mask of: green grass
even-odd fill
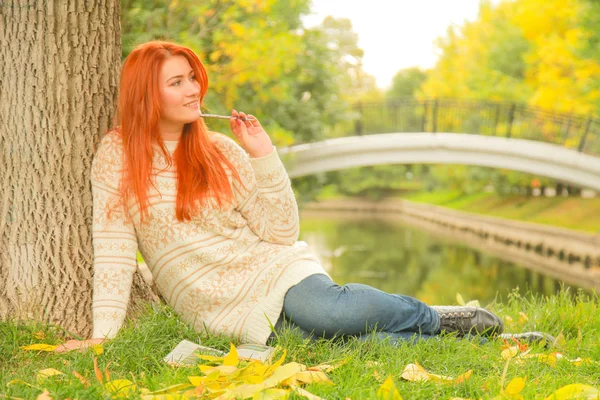
[[[480,193],[469,195],[462,195],[456,192],[448,191],[441,191],[437,192],[417,192],[405,194],[400,197],[413,201],[433,204],[464,211],[510,219],[550,225],[594,233],[600,233],[600,197],[591,198],[569,197],[527,197],[519,195],[514,195],[502,197],[492,193]]]
[[[484,344],[450,337],[420,342],[415,345],[402,344],[395,347],[384,341],[359,342],[354,340],[344,343],[325,341],[310,343],[288,331],[277,340],[277,347],[288,350],[286,362],[295,361],[309,366],[334,360],[347,359],[347,363],[328,374],[336,385],[311,384],[305,389],[326,399],[375,399],[376,391],[386,377],[391,376],[404,399],[492,398],[500,393],[505,360],[500,356],[504,344],[496,340]],[[534,346],[530,352],[549,354],[559,350],[566,358],[588,357],[597,363],[577,366],[561,359],[554,367],[532,358],[521,364],[509,363],[504,382],[504,387],[514,377],[526,377],[526,384],[521,394],[527,399],[544,398],[562,386],[577,383],[600,387],[600,315],[597,295],[591,298],[566,292],[547,298],[535,298],[514,292],[502,303],[494,303],[490,307],[502,317],[511,317],[514,322],[506,328],[510,331],[542,330],[556,336],[562,332],[565,340],[561,347],[550,349]],[[62,331],[47,325],[0,322],[0,394],[28,399],[35,398],[46,387],[54,399],[98,399],[107,398],[95,378],[93,367],[94,354],[89,350],[63,354],[26,352],[19,347],[40,342],[56,344],[68,339]],[[197,367],[171,368],[160,360],[183,338],[224,350],[228,349],[230,339],[197,333],[177,318],[169,308],[155,305],[134,322],[130,320],[116,338],[104,346],[104,353],[97,357],[102,371],[108,364],[112,379],[129,379],[141,387],[153,390],[187,381],[188,376],[201,374]],[[456,385],[428,382],[420,383],[404,381],[400,376],[406,364],[417,362],[430,372],[455,377],[472,368],[474,374],[466,382]],[[43,385],[36,382],[36,373],[43,368],[55,368],[67,374],[64,378],[49,378]],[[71,372],[77,371],[93,384],[87,389]],[[18,384],[7,386],[8,381],[20,379],[37,387]],[[36,331],[47,336],[43,341],[33,336]],[[294,394],[291,398],[302,398]],[[528,317],[525,321],[521,312]]]

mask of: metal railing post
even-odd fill
[[[492,136],[496,136],[497,134],[498,127],[500,114],[500,104],[496,104],[496,109],[494,123],[494,135]]]
[[[586,141],[587,137],[592,121],[592,117],[590,116],[587,121],[585,130],[582,136],[578,147],[578,151],[581,152],[582,152],[585,146]]]
[[[513,121],[514,121],[514,117],[515,113],[516,105],[514,102],[509,109],[508,124],[506,137],[509,138],[511,137]]]
[[[355,121],[355,135],[357,136],[361,136],[363,132],[363,116],[364,116],[361,102],[357,102],[357,110],[359,114],[359,118]]]
[[[423,109],[422,128],[422,132],[426,132],[427,113],[428,111],[428,100],[424,100]]]
[[[436,133],[437,131],[437,119],[438,103],[438,99],[435,99],[433,105],[432,125],[432,133]]]

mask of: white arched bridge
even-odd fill
[[[529,108],[509,104],[461,102],[454,100],[445,103],[441,100],[419,102],[413,100],[395,104],[354,106],[351,124],[345,128],[354,135],[321,140],[278,149],[291,178],[345,168],[383,164],[462,164],[514,170],[552,178],[572,185],[600,191],[600,121],[596,119],[549,113]]]

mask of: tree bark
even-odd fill
[[[118,0],[0,0],[0,316],[0,320],[33,319],[59,325],[71,332],[87,337],[91,332],[92,264],[93,256],[91,236],[92,206],[90,171],[93,154],[101,135],[109,129],[116,111],[121,54],[120,7]],[[136,311],[145,300],[157,300],[156,294],[147,286],[138,271],[135,278],[130,311]]]

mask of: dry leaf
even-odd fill
[[[468,371],[460,375],[454,380],[454,385],[459,384],[464,382],[470,378],[472,374],[473,370],[468,370]]]
[[[84,386],[86,388],[87,388],[91,385],[90,384],[85,377],[80,374],[76,371],[75,370],[71,373],[76,377],[77,377]]]
[[[417,364],[408,364],[405,368],[401,376],[406,380],[411,381],[424,381],[433,380],[450,382],[454,380],[449,377],[428,373],[424,368]]]
[[[45,339],[46,336],[44,332],[42,331],[36,331],[38,332],[33,332],[32,335],[35,339],[41,340]]]
[[[391,376],[389,376],[379,388],[376,393],[378,400],[402,400],[402,397],[395,384]]]
[[[93,363],[94,367],[94,371],[97,379],[100,384],[103,384],[103,378],[102,373],[99,368],[98,366],[97,357],[94,357]]]

